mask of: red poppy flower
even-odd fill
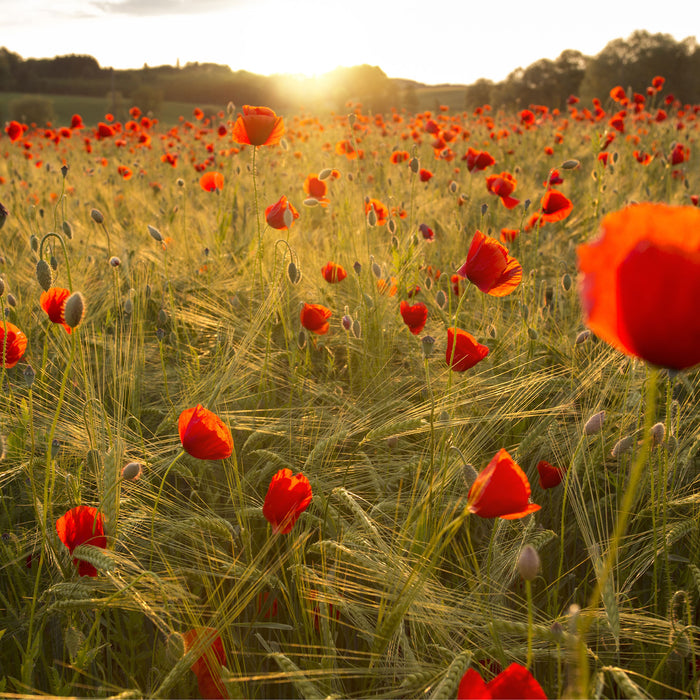
[[[422,167],[419,171],[419,178],[422,182],[426,182],[430,180],[433,176],[432,172]]]
[[[468,508],[469,512],[484,518],[500,517],[504,519],[514,519],[521,518],[540,509],[540,505],[529,503],[531,491],[529,482],[523,470],[514,461],[506,450],[502,448],[479,474],[470,489],[468,496]]]
[[[365,204],[365,213],[368,214],[372,209],[377,217],[376,225],[381,226],[387,223],[389,215],[389,211],[387,206],[377,199],[371,198]]]
[[[74,114],[71,119],[71,123],[70,128],[73,129],[80,129],[84,127],[83,121],[81,115],[77,114]]]
[[[349,140],[342,140],[335,145],[335,150],[338,155],[343,155],[350,160],[354,159],[358,157],[358,153]]]
[[[13,120],[6,126],[5,131],[13,143],[19,140],[22,136],[24,132],[24,128],[22,124],[14,120]]]
[[[98,125],[96,135],[98,139],[108,138],[114,136],[115,132],[114,127],[111,126],[103,122],[99,122]]]
[[[415,335],[419,334],[423,329],[427,320],[428,310],[426,305],[421,302],[411,305],[406,301],[402,301],[400,305],[400,312],[404,322],[408,327],[411,333]]]
[[[391,154],[390,161],[393,164],[399,164],[406,161],[410,158],[410,154],[406,151],[395,151]]]
[[[541,201],[541,209],[540,216],[542,222],[554,222],[562,220],[567,217],[573,209],[573,204],[564,194],[556,190],[551,189],[546,192]]]
[[[52,323],[63,325],[69,335],[73,329],[65,323],[64,312],[65,302],[71,293],[68,289],[57,287],[52,287],[40,295],[40,304],[42,308],[47,314]]]
[[[192,665],[191,669],[197,676],[200,695],[206,699],[217,700],[229,697],[221,678],[221,667],[228,663],[222,641],[216,629],[207,627],[205,628],[193,629],[183,634],[185,653],[195,646],[202,648],[201,654]]]
[[[649,164],[652,160],[652,156],[648,153],[644,151],[634,150],[633,155],[637,161],[641,164],[645,166]]]
[[[118,173],[126,180],[131,178],[134,172],[127,166],[123,165],[119,165],[117,169]]]
[[[224,179],[222,174],[218,172],[206,172],[200,179],[200,185],[202,189],[209,192],[213,192],[217,190],[223,190],[224,183]]]
[[[58,519],[56,523],[57,534],[62,543],[66,546],[71,554],[80,545],[86,544],[105,549],[107,544],[103,526],[103,516],[93,507],[81,505],[71,509]],[[78,567],[79,576],[97,577],[98,573],[96,568],[88,562],[74,557],[73,561]]]
[[[487,176],[486,181],[487,190],[493,194],[499,196],[502,202],[507,209],[513,209],[520,201],[510,196],[516,187],[517,181],[511,173],[505,171],[499,174]]]
[[[328,188],[327,184],[324,180],[320,180],[316,174],[309,174],[305,180],[303,186],[303,190],[308,196],[317,200],[317,202],[323,206],[327,206],[329,200],[326,196]]]
[[[272,109],[265,107],[256,107],[244,105],[241,112],[233,126],[232,133],[233,140],[241,144],[247,144],[255,146],[272,145],[279,143],[285,131],[284,123],[282,117],[278,117]]]
[[[598,336],[623,352],[643,359],[655,365],[680,370],[700,364],[700,316],[697,309],[697,301],[700,297],[700,210],[692,206],[672,206],[661,204],[644,203],[630,206],[606,216],[602,223],[602,233],[598,240],[578,248],[578,265],[583,277],[581,289],[583,307],[587,325]]]
[[[520,232],[520,230],[518,229],[502,228],[500,234],[500,238],[503,243],[508,243],[512,242],[516,239]]]
[[[265,217],[268,225],[272,228],[280,230],[287,228],[287,223],[293,223],[293,221],[299,218],[299,213],[291,203],[287,199],[284,194],[276,203],[267,207],[265,211]],[[288,210],[291,214],[291,221],[288,215],[284,215]]]
[[[217,460],[229,457],[233,450],[233,440],[229,429],[217,415],[198,404],[196,407],[184,410],[180,415],[178,423],[179,433],[182,445],[186,452],[195,458],[209,460]]]
[[[22,357],[27,347],[27,339],[24,333],[16,326],[8,322],[4,324],[0,323],[0,355],[2,355],[2,363],[8,369],[14,367]],[[5,327],[7,331],[7,340],[5,343]],[[4,354],[1,353],[4,348]]]
[[[271,523],[274,533],[284,534],[289,533],[302,512],[307,508],[312,499],[312,491],[308,478],[302,474],[292,475],[291,469],[282,469],[272,477],[264,503],[262,511],[265,518]]]
[[[670,161],[672,166],[678,165],[689,159],[690,155],[690,149],[686,146],[685,148],[682,144],[678,143],[674,146],[670,156]]]
[[[319,304],[312,304],[304,303],[300,313],[300,320],[303,327],[312,332],[319,335],[323,335],[328,332],[330,325],[327,319],[332,315],[331,310]]]
[[[456,328],[449,328],[447,332],[447,338],[446,361],[448,365],[453,371],[462,372],[467,370],[474,366],[488,355],[489,351],[488,347],[478,343],[472,335],[462,329]]]
[[[420,232],[424,239],[430,241],[434,240],[435,235],[432,229],[425,223],[421,223],[418,228]]]
[[[321,270],[322,275],[326,282],[331,283],[336,283],[341,281],[347,277],[347,271],[340,265],[329,261]]]
[[[509,255],[508,251],[501,243],[477,230],[472,240],[466,262],[457,270],[457,274],[462,277],[466,277],[482,291],[493,296],[505,296],[513,292],[522,279],[522,268],[519,262]]]
[[[520,120],[522,124],[527,125],[532,125],[535,121],[535,115],[530,109],[525,109],[520,112]]]
[[[544,489],[550,489],[560,484],[566,473],[565,469],[551,465],[551,464],[544,460],[537,463],[537,467],[539,478],[539,484]]]
[[[480,171],[490,166],[495,164],[495,160],[491,154],[485,151],[479,151],[469,146],[467,153],[463,156],[462,160],[466,160],[467,168],[471,173],[474,170]]]
[[[483,699],[488,700],[505,700],[515,698],[523,700],[548,700],[541,686],[527,669],[514,662],[487,684],[474,668],[469,668],[460,681],[457,693],[457,700]]]

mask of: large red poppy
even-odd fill
[[[272,477],[263,506],[263,515],[271,524],[275,533],[285,534],[290,532],[293,526],[301,514],[308,506],[312,499],[312,491],[308,478],[302,474],[293,475],[291,469],[282,469]]]
[[[278,230],[287,229],[287,222],[294,223],[292,222],[300,217],[299,213],[293,205],[288,201],[286,196],[283,195],[276,203],[267,207],[265,211],[266,221],[270,227]],[[285,215],[288,210],[292,216]]]
[[[300,320],[303,327],[312,332],[319,335],[325,335],[328,331],[330,326],[328,319],[332,314],[331,310],[320,304],[312,304],[304,303],[300,313]]]
[[[468,253],[466,262],[457,270],[457,274],[462,277],[466,277],[482,291],[493,296],[505,296],[513,292],[522,279],[522,268],[519,262],[509,255],[507,248],[494,239],[477,230],[474,235]]]
[[[56,525],[57,534],[60,540],[68,549],[71,554],[80,545],[86,544],[105,549],[108,544],[104,535],[103,516],[96,508],[82,505],[72,508],[57,520]],[[89,562],[75,558],[73,561],[78,567],[79,576],[97,577],[98,573],[96,568]]]
[[[200,179],[200,185],[202,189],[209,192],[213,192],[217,190],[223,190],[224,180],[222,173],[211,171],[213,172],[208,172],[202,175]]]
[[[47,314],[52,323],[64,325],[63,326],[70,335],[72,328],[65,323],[64,312],[65,303],[71,293],[68,289],[57,287],[51,287],[40,295],[40,304],[42,308]]]
[[[221,678],[222,667],[228,663],[221,638],[215,628],[206,627],[206,628],[193,629],[183,634],[185,653],[196,645],[202,648],[201,654],[194,662],[191,667],[197,678],[200,695],[204,698],[210,700],[218,700],[229,697]]]
[[[24,333],[17,327],[10,322],[0,323],[0,354],[4,367],[11,368],[15,366],[23,356],[27,346],[27,339]],[[7,339],[5,342],[5,328],[7,331]]]
[[[539,505],[529,502],[531,490],[527,476],[506,450],[502,448],[479,474],[470,489],[468,496],[468,506],[469,512],[484,518],[491,518],[500,517],[504,519],[514,519],[521,518],[540,509]]]
[[[457,700],[463,700],[479,699],[486,700],[506,700],[510,699],[533,700],[548,700],[541,686],[526,668],[516,663],[513,663],[489,682],[485,682],[479,673],[473,668],[468,669],[462,678],[457,691]]]
[[[454,371],[462,372],[467,370],[474,366],[488,355],[489,351],[488,347],[477,342],[473,336],[464,330],[457,328],[449,328],[447,332],[447,338],[446,361],[449,367]]]
[[[415,335],[419,334],[423,329],[427,321],[428,309],[424,303],[420,302],[412,305],[406,301],[402,301],[400,305],[400,313],[404,322],[408,327],[410,332]]]
[[[229,429],[218,416],[198,403],[196,407],[184,410],[180,415],[178,423],[179,433],[182,445],[186,452],[195,458],[209,460],[217,460],[229,457],[233,450],[233,440]]]
[[[700,317],[696,304],[700,296],[700,211],[696,207],[646,203],[629,206],[603,218],[600,237],[595,242],[578,247],[578,265],[583,277],[581,287],[582,304],[588,327],[601,338],[623,352],[643,359],[654,365],[679,370],[700,364]]]
[[[285,130],[283,118],[277,116],[271,108],[243,105],[242,114],[238,116],[232,130],[232,138],[238,143],[256,146],[277,144],[281,139]]]

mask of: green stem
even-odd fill
[[[152,562],[155,525],[155,519],[158,507],[167,476],[173,467],[185,453],[184,447],[174,458],[166,469],[161,481],[161,483],[153,506],[150,538],[151,546],[151,564]]]

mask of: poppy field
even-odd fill
[[[0,137],[1,435],[0,697],[375,698],[699,697],[700,693],[700,410],[700,238],[699,106],[679,104],[657,75],[642,96],[619,87],[588,105],[572,96],[562,111],[535,104],[514,113],[484,105],[472,112],[370,113],[357,103],[342,113],[279,115],[266,106],[233,106],[208,115],[199,109],[168,125],[132,109],[128,119],[44,126],[8,122]]]

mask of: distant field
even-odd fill
[[[10,118],[12,102],[33,97],[47,98],[53,103],[54,123],[62,125],[69,122],[73,114],[80,113],[86,124],[95,125],[102,120],[107,112],[113,111],[118,119],[128,118],[126,114],[131,106],[126,99],[121,99],[119,103],[115,106],[111,99],[106,96],[102,98],[80,96],[39,94],[6,92],[0,94],[0,118],[4,121]],[[183,102],[163,102],[162,108],[158,116],[160,121],[167,124],[176,123],[179,116],[191,116],[195,104]]]

